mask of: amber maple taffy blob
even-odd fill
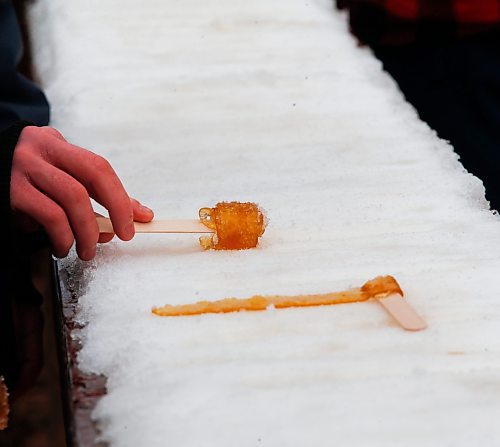
[[[183,316],[207,313],[226,313],[244,310],[249,311],[265,310],[270,306],[277,308],[300,307],[341,304],[366,301],[373,298],[378,300],[384,308],[398,323],[402,327],[407,330],[420,330],[425,328],[426,324],[411,307],[403,297],[403,292],[394,277],[388,275],[378,277],[365,283],[362,287],[346,291],[323,294],[284,296],[277,295],[271,296],[265,296],[257,295],[247,299],[229,298],[216,301],[202,301],[194,304],[180,305],[166,305],[162,307],[152,309],[153,313],[160,316]]]
[[[264,233],[266,224],[266,219],[263,212],[255,203],[225,202],[220,202],[213,208],[203,208],[199,210],[200,221],[208,228],[215,231],[213,235],[200,237],[200,244],[204,249],[227,250],[237,250],[253,248],[257,246],[260,236]]]
[[[0,431],[6,428],[8,424],[9,407],[8,398],[8,391],[2,376],[0,376]]]
[[[324,294],[299,295],[291,296],[274,295],[266,296],[257,295],[246,299],[230,298],[214,301],[201,301],[193,304],[181,305],[166,305],[160,308],[154,308],[153,313],[163,316],[174,316],[193,315],[205,313],[225,313],[234,312],[242,310],[264,310],[271,305],[276,308],[303,307],[340,304],[365,301],[382,293],[386,290],[391,291],[396,289],[402,294],[401,289],[395,287],[390,277],[379,277],[366,283],[363,287],[341,292],[336,292]]]

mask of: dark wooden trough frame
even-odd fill
[[[107,444],[97,441],[99,433],[98,427],[91,418],[91,413],[100,397],[106,393],[106,378],[102,376],[83,373],[77,366],[77,354],[81,347],[79,342],[72,336],[74,331],[82,328],[75,320],[78,301],[77,292],[69,288],[66,282],[62,280],[60,273],[61,271],[57,261],[52,261],[52,284],[54,292],[55,327],[59,358],[62,396],[67,447],[106,447]]]

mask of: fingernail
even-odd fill
[[[143,211],[145,211],[149,213],[153,213],[153,210],[152,210],[146,206],[141,204],[142,205],[140,205]]]

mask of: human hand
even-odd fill
[[[153,219],[153,212],[136,200],[129,197],[117,175],[107,160],[87,150],[68,143],[57,130],[49,127],[39,127],[29,126],[23,129],[14,152],[11,179],[11,206],[19,224],[24,229],[33,228],[34,224],[41,225],[51,240],[53,254],[57,257],[65,257],[75,240],[78,257],[84,260],[94,259],[97,242],[107,242],[112,239],[113,234],[100,234],[90,198],[94,199],[108,210],[116,235],[123,240],[131,240],[135,233],[133,221],[148,222]]]

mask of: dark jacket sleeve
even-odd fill
[[[31,81],[17,71],[17,67],[23,53],[22,40],[14,8],[10,0],[0,0],[0,131],[5,129],[19,120],[28,120],[40,126],[48,125],[49,119],[49,105],[43,92]]]

